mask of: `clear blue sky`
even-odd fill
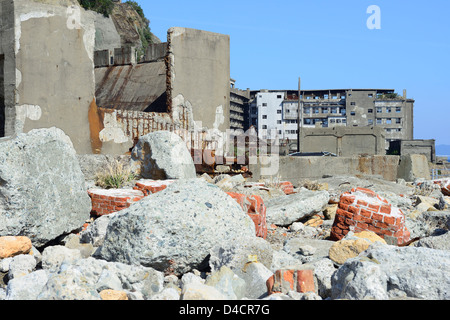
[[[436,139],[436,145],[450,143],[450,0],[419,1],[415,0],[340,0],[288,0],[270,1],[266,0],[190,1],[173,0],[169,2],[138,0],[150,22],[151,31],[164,42],[169,27],[184,27],[205,30],[229,35],[231,48],[231,77],[237,80],[236,87],[243,89],[297,89],[298,77],[302,77],[302,89],[382,88],[395,90],[401,94],[406,88],[408,97],[415,99],[415,139]],[[370,30],[366,23],[371,15],[366,10],[371,5],[377,5],[381,11],[381,29]]]

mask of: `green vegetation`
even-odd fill
[[[107,170],[96,174],[96,185],[106,189],[115,188],[121,188],[129,182],[136,179],[136,175],[129,169],[125,169],[122,164],[120,164],[117,160],[113,165],[109,165]]]
[[[135,1],[128,0],[125,3],[131,6],[138,14],[142,19],[144,24],[143,28],[138,30],[141,40],[144,53],[146,51],[145,50],[149,45],[153,43],[152,36],[152,34],[149,26],[150,22],[145,16],[144,12],[141,6]]]
[[[107,17],[111,14],[114,7],[114,2],[111,0],[78,0],[80,4],[83,8],[87,10],[91,10],[102,14],[106,17]]]
[[[398,99],[402,97],[396,93],[388,93],[386,94],[379,94],[377,95],[377,99]]]

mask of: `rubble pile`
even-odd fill
[[[271,300],[358,300],[369,299],[384,300],[397,299],[450,300],[450,197],[447,192],[450,180],[431,181],[425,180],[392,182],[371,176],[342,176],[328,177],[307,183],[296,181],[277,183],[269,181],[252,182],[240,175],[191,176],[192,168],[186,160],[179,172],[175,163],[165,164],[170,155],[180,151],[179,141],[164,135],[145,136],[134,153],[133,166],[146,174],[122,189],[102,189],[94,186],[82,173],[70,142],[62,132],[56,129],[43,129],[20,135],[16,139],[0,143],[0,285],[0,300],[235,300],[248,299]],[[32,153],[39,154],[39,161],[33,161]]]

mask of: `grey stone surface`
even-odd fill
[[[36,267],[37,264],[35,258],[31,255],[20,255],[13,258],[12,259],[9,264],[8,276],[10,280],[22,277],[34,271]]]
[[[450,252],[445,250],[439,250],[427,248],[386,246],[375,243],[369,249],[362,253],[358,257],[347,260],[334,274],[332,278],[332,299],[349,299],[353,300],[370,299],[384,300],[388,299],[411,298],[430,300],[450,300],[450,272],[448,268],[450,261]]]
[[[255,237],[255,224],[242,209],[237,202],[217,187],[207,183],[201,179],[189,179],[176,181],[163,191],[147,197],[114,216],[109,223],[106,236],[102,245],[96,252],[96,256],[109,261],[114,261],[137,265],[149,266],[161,271],[171,268],[177,273],[185,273],[198,267],[205,259],[212,248],[223,243],[227,243],[242,237]]]
[[[303,188],[297,194],[287,195],[271,199],[265,202],[266,207],[267,223],[282,226],[286,226],[298,221],[299,220],[314,215],[314,214],[322,211],[328,203],[329,199],[329,193],[326,191],[311,191]]]
[[[113,213],[111,214],[102,216],[98,218],[92,223],[88,226],[86,230],[82,231],[80,235],[80,243],[89,243],[96,247],[101,246],[106,235],[107,228],[110,221],[117,213]]]
[[[423,238],[413,244],[414,246],[419,247],[423,247],[435,249],[444,250],[450,251],[450,231],[448,231],[440,235],[432,236]]]
[[[215,272],[208,277],[205,284],[211,286],[215,288],[225,296],[229,300],[239,300],[245,297],[246,291],[246,282],[241,278],[234,273],[229,267],[223,266],[219,271]]]
[[[31,130],[28,134],[20,134],[14,139],[0,142],[0,235],[17,235],[28,236],[32,241],[33,245],[39,247],[60,236],[80,228],[89,217],[91,209],[91,202],[85,187],[84,177],[79,166],[72,143],[62,130],[56,128]]]
[[[80,251],[75,249],[70,249],[63,246],[51,246],[46,248],[43,252],[42,257],[42,268],[50,270],[55,270],[59,269],[64,262],[69,263],[73,263],[82,258]]]
[[[272,265],[273,255],[273,250],[270,244],[262,238],[243,236],[231,241],[224,241],[213,247],[210,251],[209,265],[212,271],[213,272],[219,270],[224,266],[228,267],[239,276],[241,276],[242,270],[245,268],[246,264],[253,261],[250,257],[254,258],[268,268]]]
[[[141,137],[132,152],[132,159],[135,163],[134,165],[140,167],[140,173],[143,178],[148,179],[162,180],[169,179],[190,179],[196,177],[196,172],[193,160],[188,150],[185,142],[177,134],[167,131],[153,132]]]
[[[48,280],[47,271],[43,270],[39,270],[28,274],[22,277],[9,281],[6,291],[6,300],[36,300],[41,291],[42,291]]]
[[[314,239],[300,238],[294,238],[285,242],[283,249],[286,252],[303,263],[308,263],[323,259],[324,258],[328,258],[329,249],[334,243],[333,241],[325,240]],[[303,249],[305,246],[315,248],[315,252],[309,251],[313,254],[310,254],[305,255]]]
[[[251,299],[258,299],[264,297],[267,293],[267,289],[266,282],[274,273],[268,269],[262,263],[254,262],[246,265],[241,275],[242,279],[244,280],[246,285],[245,290],[245,297]]]

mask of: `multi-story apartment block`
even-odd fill
[[[241,130],[246,131],[248,128],[249,117],[248,102],[250,98],[250,89],[242,90],[235,87],[235,80],[231,78],[230,82],[231,86],[230,91],[230,129],[235,130]]]
[[[414,100],[406,98],[406,90],[402,96],[397,95],[393,89],[339,89],[337,90],[301,90],[299,99],[297,90],[264,90],[251,92],[249,124],[254,126],[258,132],[258,136],[263,139],[272,139],[276,133],[280,140],[297,140],[298,134],[298,120],[301,127],[310,128],[318,127],[323,128],[340,126],[353,127],[381,127],[385,129],[386,149],[390,148],[388,142],[402,140],[413,140],[413,116]],[[299,100],[301,104],[301,113],[299,116]]]

